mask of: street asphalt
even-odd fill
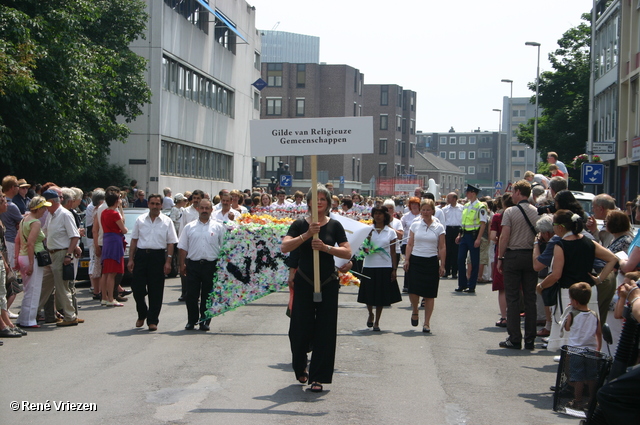
[[[489,284],[479,285],[475,294],[457,294],[455,280],[442,279],[429,334],[422,333],[422,310],[419,327],[411,327],[408,295],[403,293],[403,301],[383,310],[379,333],[367,328],[366,306],[356,303],[358,287],[341,288],[336,366],[333,382],[321,393],[313,393],[296,381],[290,365],[286,289],[211,320],[211,331],[185,331],[186,307],[179,301],[180,279],[167,279],[158,332],[133,327],[137,318],[133,297],[120,308],[102,307],[91,298],[88,286],[78,288],[80,315],[86,322],[75,327],[59,328],[49,323],[21,338],[6,339],[0,348],[3,376],[0,394],[0,424],[279,424],[441,424],[516,425],[577,424],[579,420],[553,412],[550,386],[555,384],[557,365],[553,360],[554,353],[542,349],[539,340],[534,351],[501,349],[497,344],[506,338],[506,329],[494,326],[499,317],[496,295]],[[91,411],[60,411],[87,406]],[[19,311],[20,295],[11,310]],[[75,406],[69,403],[95,403]]]

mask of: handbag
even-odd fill
[[[558,302],[561,306],[561,301],[560,288],[559,284],[556,282],[555,284],[542,290],[541,295],[544,305],[548,307],[555,306]]]
[[[73,280],[75,279],[75,270],[73,262],[70,263],[62,266],[62,279],[66,281]]]
[[[37,252],[36,255],[37,263],[39,267],[49,266],[52,262],[50,254],[47,250],[42,250],[44,251]]]

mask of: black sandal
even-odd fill
[[[417,313],[411,315],[411,325],[415,327],[418,326],[418,318],[419,314]],[[415,319],[413,318],[414,316],[416,317]]]
[[[496,321],[496,326],[501,327],[505,327],[507,326],[507,322],[506,318],[502,317],[504,318],[500,318],[500,319],[497,323]]]
[[[301,384],[305,384],[308,382],[308,378],[309,376],[307,372],[304,372],[303,374],[297,377],[297,379]]]
[[[310,387],[310,391],[315,392],[322,392],[323,390],[323,385],[317,382],[313,382]]]

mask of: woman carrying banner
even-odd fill
[[[292,364],[297,380],[302,383],[311,382],[311,391],[318,392],[323,390],[322,383],[331,383],[334,367],[336,343],[339,283],[335,269],[334,256],[345,259],[351,258],[351,251],[343,226],[337,221],[329,218],[331,193],[320,183],[315,194],[312,188],[306,195],[307,205],[311,206],[313,197],[318,207],[318,222],[313,223],[310,216],[296,220],[291,226],[281,245],[282,252],[287,253],[299,248],[298,268],[294,279],[295,287],[289,332],[289,336],[292,353]],[[319,266],[322,298],[322,302],[313,302],[314,286],[313,281],[314,271],[313,250],[319,251]],[[309,368],[307,373],[307,353],[310,347],[313,351]],[[318,239],[312,239],[317,233]]]

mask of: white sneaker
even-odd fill
[[[559,356],[554,356],[554,362],[560,362],[561,356],[557,355]]]
[[[9,318],[12,319],[16,319],[20,316],[17,314],[15,314],[9,310],[7,310],[8,312]]]

